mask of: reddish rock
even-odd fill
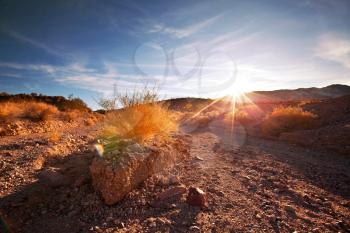
[[[187,198],[187,202],[189,205],[198,206],[203,207],[201,206],[206,206],[207,202],[207,200],[205,192],[198,188],[191,187],[189,190]]]
[[[184,159],[187,155],[180,152],[170,143],[168,147],[157,148],[155,147],[148,147],[141,153],[136,152],[134,153],[131,152],[124,156],[122,156],[118,162],[114,163],[99,156],[94,158],[90,167],[90,172],[94,188],[100,192],[106,204],[109,205],[115,204],[124,198],[126,194],[130,192],[149,177],[164,170],[166,168],[171,168],[175,163],[178,160]],[[183,148],[189,145],[183,144]]]
[[[74,183],[74,187],[79,187],[86,183],[87,180],[85,176],[82,175],[80,176],[76,179]]]
[[[178,197],[182,195],[187,192],[187,188],[184,186],[179,186],[171,188],[170,188],[164,191],[158,195],[158,199],[162,201],[175,197]]]

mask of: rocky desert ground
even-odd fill
[[[94,188],[89,169],[93,159],[98,156],[93,146],[102,120],[88,124],[84,118],[70,121],[50,120],[43,122],[18,121],[5,125],[9,129],[13,129],[13,135],[0,137],[0,192],[1,232],[255,232],[350,232],[350,159],[345,150],[334,150],[335,142],[330,146],[313,146],[321,138],[336,138],[336,127],[346,126],[349,119],[342,114],[350,109],[345,108],[337,119],[332,119],[331,123],[315,130],[297,131],[300,135],[305,136],[307,132],[318,137],[311,143],[302,145],[283,136],[277,137],[263,137],[245,125],[238,122],[231,129],[221,117],[214,117],[204,124],[181,124],[179,130],[176,134],[182,157],[171,167],[151,176],[135,188],[116,204],[107,205],[98,190]],[[160,142],[154,145],[159,149],[170,147],[166,142]],[[348,142],[340,141],[338,147],[346,148]],[[334,106],[330,99],[324,106]],[[343,103],[349,104],[348,100],[343,98]],[[54,133],[59,129],[60,134]]]

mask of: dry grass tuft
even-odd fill
[[[71,122],[79,118],[81,118],[85,116],[86,114],[87,113],[82,111],[76,110],[68,110],[70,111],[62,112],[61,115],[61,119],[65,121]]]
[[[92,115],[93,116],[90,116],[84,120],[84,124],[87,126],[90,126],[95,125],[98,120],[97,117],[96,117]]]
[[[166,140],[169,136],[170,132],[177,130],[177,116],[170,111],[167,106],[158,102],[158,94],[155,89],[149,89],[146,87],[143,89],[138,91],[136,90],[132,93],[126,93],[122,95],[118,95],[112,102],[116,101],[124,108],[116,110],[112,110],[107,113],[104,118],[104,124],[100,132],[100,138],[104,147],[104,158],[111,157],[115,159],[119,158],[124,150],[130,143],[135,142],[143,144],[147,141],[156,137],[160,140]]]
[[[48,120],[54,116],[56,116],[59,112],[57,108],[55,106],[44,103],[32,102],[30,102],[26,104],[25,105],[22,117],[34,120],[39,120],[43,121]]]
[[[169,135],[170,132],[177,129],[177,124],[171,112],[164,106],[160,104],[152,103],[154,104],[147,104],[137,105],[109,113],[106,117],[104,126],[101,134],[103,138],[114,137],[116,136],[121,139],[131,139],[140,142],[144,142],[144,141],[153,137],[156,135],[165,138]]]
[[[306,111],[299,107],[294,107],[290,106],[288,107],[278,107],[273,110],[266,118],[262,123],[262,132],[266,135],[277,136],[281,133],[286,132],[298,130],[310,129],[316,127],[318,124],[318,118],[316,114]]]
[[[57,108],[55,106],[44,103],[37,102],[31,101],[25,101],[23,102],[6,102],[0,103],[0,118],[3,119],[21,118],[25,118],[33,120],[43,120],[41,121],[47,120],[54,116],[56,116],[59,112]]]

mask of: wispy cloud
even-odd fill
[[[65,66],[56,66],[44,64],[28,64],[5,62],[0,62],[0,67],[16,70],[42,73],[42,74],[47,75],[54,81],[62,84],[105,93],[110,93],[114,84],[118,84],[119,87],[125,89],[131,89],[137,86],[141,86],[147,83],[151,84],[156,83],[160,83],[164,80],[164,76],[160,75],[145,76],[143,75],[119,73],[118,70],[118,63],[108,62],[104,62],[103,69],[99,70],[92,69],[79,62],[72,63]],[[13,77],[26,77],[25,73],[0,73],[0,76]],[[175,80],[176,76],[171,78]],[[130,68],[131,64],[129,64]]]
[[[0,67],[4,67],[13,69],[22,70],[28,70],[41,72],[51,74],[56,72],[59,71],[60,68],[59,67],[45,64],[26,64],[16,63],[4,62],[0,62]]]
[[[15,31],[8,31],[7,33],[12,37],[17,40],[24,43],[29,44],[34,47],[38,48],[52,55],[58,56],[59,57],[63,57],[67,56],[67,55],[49,46],[44,43],[38,41],[24,35]]]
[[[21,78],[22,76],[18,74],[8,73],[0,73],[0,76],[10,77],[17,78]]]
[[[317,46],[314,51],[316,56],[326,60],[332,61],[341,64],[346,68],[350,68],[350,38],[343,37],[333,34],[328,34],[320,37]]]
[[[149,33],[159,33],[166,34],[172,37],[177,38],[182,38],[187,37],[200,31],[212,24],[222,17],[222,14],[220,14],[205,20],[196,23],[183,28],[178,28],[166,26],[165,24],[161,23],[154,24],[152,28],[147,32]]]

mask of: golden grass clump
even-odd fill
[[[68,111],[62,112],[61,115],[61,120],[62,118],[65,122],[66,121],[70,122],[75,120],[79,118],[85,117],[86,114],[87,116],[86,112],[78,110],[70,110]]]
[[[55,106],[44,103],[31,101],[24,101],[22,102],[6,102],[0,103],[0,118],[2,119],[21,118],[25,118],[33,120],[47,120],[56,115],[60,112],[58,110]]]
[[[144,104],[136,105],[108,113],[105,119],[104,126],[101,134],[102,138],[106,138],[117,137],[121,139],[131,139],[141,143],[148,139],[150,139],[156,135],[165,138],[168,136],[171,131],[175,131],[177,128],[177,124],[171,112],[164,105],[156,103],[150,104]]]
[[[311,112],[305,111],[299,107],[291,107],[293,106],[283,107],[282,106],[274,109],[266,118],[262,123],[262,133],[266,135],[277,136],[281,133],[286,132],[309,129],[316,127],[318,124],[318,116]]]
[[[18,117],[22,114],[23,109],[21,108],[24,106],[18,103],[10,102],[2,102],[4,103],[0,103],[0,118],[3,119],[9,118]]]
[[[57,108],[55,106],[44,103],[34,102],[28,102],[25,106],[22,117],[25,118],[27,118],[35,120],[41,120],[43,121],[48,120],[52,117],[58,114],[59,112]]]

